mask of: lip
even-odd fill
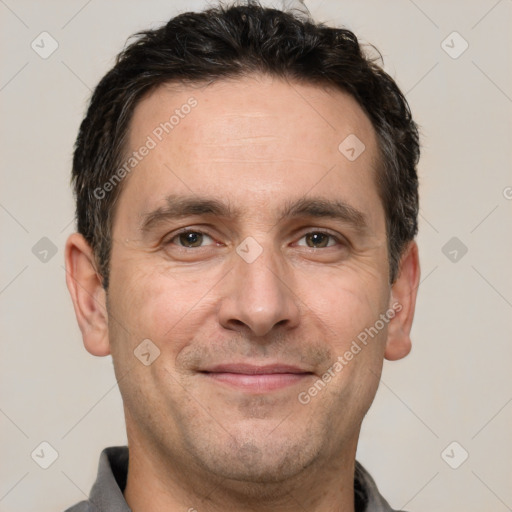
[[[269,392],[284,388],[301,382],[312,375],[313,373],[302,368],[290,365],[282,364],[260,365],[253,365],[242,363],[234,363],[217,365],[201,371],[204,376],[217,383],[226,385],[232,388],[250,392]]]

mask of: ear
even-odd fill
[[[106,293],[102,286],[101,277],[96,269],[96,261],[91,247],[82,235],[78,233],[72,233],[67,240],[65,250],[66,276],[66,283],[72,299],[76,316],[82,335],[84,345],[87,351],[96,356],[104,356],[110,354],[110,349],[108,335],[108,317],[106,307]]]
[[[384,357],[389,360],[398,360],[408,355],[411,349],[411,344],[410,333],[413,319],[420,276],[420,269],[417,243],[413,241],[409,243],[400,260],[397,278],[392,286],[389,308],[395,311],[395,315],[388,324],[388,334]]]

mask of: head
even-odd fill
[[[77,139],[73,163],[73,183],[76,191],[78,232],[69,238],[66,251],[68,282],[86,348],[94,355],[112,354],[124,404],[129,438],[180,467],[237,481],[278,482],[332,459],[333,454],[354,455],[360,424],[377,390],[383,358],[400,359],[410,351],[410,333],[419,278],[418,252],[414,240],[417,230],[418,198],[416,166],[419,158],[418,133],[406,101],[394,81],[363,51],[354,33],[253,4],[178,15],[161,28],[138,34],[95,89]],[[261,385],[232,383],[227,364],[294,368]]]

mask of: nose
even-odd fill
[[[240,331],[247,330],[245,334],[257,337],[263,337],[276,328],[280,327],[290,329],[297,326],[300,318],[299,299],[293,292],[293,279],[290,271],[285,271],[284,265],[279,260],[279,255],[266,248],[261,253],[254,261],[247,260],[234,253],[233,268],[222,281],[223,285],[221,303],[219,310],[219,321],[223,328]]]

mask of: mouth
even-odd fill
[[[294,366],[278,364],[260,366],[245,364],[226,364],[222,365],[218,365],[199,372],[206,377],[216,383],[244,391],[260,393],[273,391],[291,386],[300,383],[314,375],[313,372]]]

